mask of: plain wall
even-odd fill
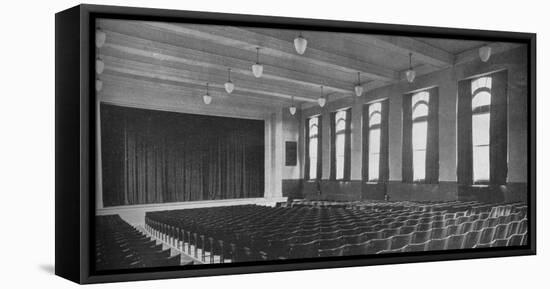
[[[459,81],[470,77],[503,69],[508,69],[508,179],[509,187],[504,190],[508,200],[525,200],[526,189],[527,173],[527,51],[524,45],[511,50],[492,55],[489,61],[485,63],[478,59],[426,75],[418,76],[412,84],[404,81],[369,91],[361,97],[345,97],[330,102],[323,108],[316,106],[304,109],[302,113],[299,133],[303,134],[305,121],[310,116],[321,114],[323,118],[323,137],[322,141],[323,169],[323,183],[330,182],[337,183],[329,186],[328,198],[341,198],[346,191],[355,196],[362,195],[353,190],[349,191],[349,182],[329,180],[330,166],[330,142],[329,113],[345,107],[352,107],[351,142],[351,181],[361,181],[362,157],[362,104],[381,99],[389,98],[389,181],[387,185],[387,193],[392,200],[454,200],[459,198],[456,167],[457,162],[456,153],[457,85]],[[440,183],[435,185],[407,184],[402,183],[402,96],[409,92],[437,85],[439,89],[439,177]],[[302,192],[304,196],[309,195],[310,191],[305,180]],[[297,134],[294,127],[288,134]],[[306,143],[302,142],[300,146],[304,151]],[[302,164],[305,157],[302,152]]]

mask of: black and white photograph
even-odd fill
[[[476,39],[438,38],[205,24],[98,18],[95,23],[95,103],[96,167],[94,265],[97,272],[120,269],[274,261],[437,251],[482,250],[489,248],[528,246],[528,197],[528,49],[527,44]]]

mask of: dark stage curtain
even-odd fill
[[[472,104],[471,79],[463,80],[458,83],[457,117],[457,181],[459,184],[466,185],[472,184],[473,178],[473,172],[472,165],[473,167],[472,146]]]
[[[490,183],[498,185],[506,183],[508,165],[507,160],[507,142],[508,138],[507,131],[507,83],[508,74],[506,70],[492,74],[491,102],[490,111]]]
[[[262,197],[264,189],[264,125],[262,121],[206,116],[128,108],[102,104],[101,111],[103,190],[104,206],[143,204],[241,198]]]
[[[439,179],[439,117],[438,119],[439,101],[438,88],[434,87],[429,90],[428,116],[427,133],[426,160],[426,168],[425,183],[437,183]]]
[[[407,94],[403,96],[402,111],[402,121],[403,125],[402,132],[402,180],[404,182],[413,182],[412,151],[412,106],[411,108],[412,100],[412,94]]]

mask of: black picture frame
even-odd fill
[[[296,166],[297,164],[297,142],[295,141],[286,141],[285,144],[285,166]]]
[[[56,189],[55,230],[55,274],[81,284],[123,281],[251,273],[296,270],[422,262],[511,256],[536,255],[536,55],[536,34],[524,33],[385,24],[259,16],[111,6],[89,5],[83,4],[58,13],[55,17],[55,59],[55,131],[55,176]],[[100,17],[212,24],[252,26],[393,35],[478,39],[497,41],[519,42],[528,45],[528,159],[528,214],[529,222],[527,246],[448,251],[413,252],[382,255],[322,258],[302,260],[285,260],[245,263],[199,265],[184,269],[176,267],[118,270],[100,274],[94,272],[92,264],[94,231],[95,142],[94,129],[94,54],[93,43],[95,19]]]

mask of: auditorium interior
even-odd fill
[[[103,18],[96,21],[95,174],[95,269],[100,270],[316,258],[337,258],[342,256],[520,246],[527,243],[528,181],[528,46],[519,43],[336,32],[111,19]]]

